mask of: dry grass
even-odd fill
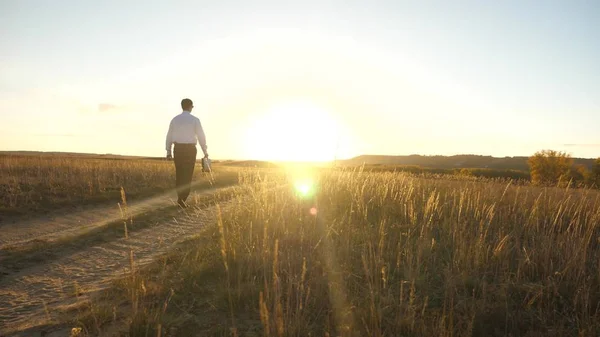
[[[21,156],[5,155],[0,157],[0,214],[35,214],[60,207],[90,204],[107,201],[120,201],[121,186],[125,190],[130,200],[151,196],[174,188],[175,171],[173,162],[156,160],[128,159],[98,159],[82,157],[40,156]],[[237,182],[238,170],[219,169],[215,174],[219,184],[231,184]],[[209,179],[201,179],[201,170],[198,166],[194,174],[195,181],[200,181],[199,187],[209,187]]]
[[[315,176],[315,195],[302,196],[289,189],[251,191],[219,216],[217,222],[199,237],[187,243],[184,252],[173,255],[144,272],[135,273],[106,295],[114,299],[98,305],[97,311],[114,312],[127,297],[126,320],[130,336],[198,335],[279,336],[596,336],[600,334],[600,244],[600,196],[597,191],[515,186],[506,184],[424,179],[401,174],[324,171]],[[78,323],[88,331],[94,331],[101,322],[114,320],[91,315],[92,319]]]

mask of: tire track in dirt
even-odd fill
[[[86,246],[79,251],[69,252],[57,257],[51,261],[39,263],[3,277],[0,281],[0,336],[33,336],[28,333],[16,333],[26,329],[54,322],[61,316],[58,308],[71,306],[87,298],[95,292],[104,289],[115,279],[126,275],[130,270],[130,252],[133,251],[136,268],[147,264],[170,249],[175,244],[198,232],[203,226],[212,222],[215,218],[215,205],[205,208],[191,208],[179,211],[177,216],[166,216],[153,219],[153,224],[139,230],[131,232],[127,240],[123,237],[107,242]],[[219,203],[224,210],[239,198]]]
[[[64,214],[55,214],[48,216],[2,224],[0,228],[0,250],[15,249],[36,242],[52,242],[62,237],[78,235],[116,221],[122,220],[123,216],[118,203],[98,205],[94,207],[87,207],[81,210]],[[126,208],[127,216],[134,216],[171,205],[176,205],[172,197],[174,192],[169,192],[141,201],[129,202]],[[207,189],[196,193],[196,196],[204,196],[213,194],[224,189],[231,188],[233,185]]]

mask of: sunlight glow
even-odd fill
[[[312,199],[316,195],[317,189],[317,170],[315,166],[306,164],[287,164],[285,168],[287,172],[288,178],[297,196],[302,199]]]
[[[246,155],[250,158],[261,160],[284,161],[310,161],[319,162],[335,160],[339,139],[339,125],[328,112],[317,105],[307,101],[289,101],[274,105],[263,115],[257,118],[248,129],[245,141],[246,149]]]
[[[311,195],[313,190],[312,181],[297,181],[295,184],[295,188],[298,193],[303,197],[307,197]]]

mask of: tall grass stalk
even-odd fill
[[[182,335],[189,332],[217,335],[228,333],[232,327],[241,335],[252,333],[267,336],[595,336],[600,335],[600,194],[595,190],[529,187],[506,183],[463,180],[423,179],[397,173],[371,173],[360,170],[346,171],[321,171],[315,178],[315,194],[309,198],[300,196],[291,189],[254,188],[247,190],[218,215],[213,232],[209,229],[186,254],[195,258],[181,258],[164,267],[160,279],[177,293],[168,309],[158,319],[163,326],[177,326]],[[221,329],[224,316],[230,324]],[[153,302],[144,302],[147,313]]]

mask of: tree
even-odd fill
[[[585,184],[589,182],[590,173],[585,165],[579,164],[571,166],[569,171],[568,180],[574,185],[572,186],[581,187],[585,186]]]
[[[551,150],[543,150],[537,152],[527,160],[530,170],[532,183],[536,185],[564,185],[568,183],[572,172],[573,160],[567,153]]]
[[[600,158],[597,158],[594,163],[590,172],[589,171],[588,180],[588,184],[595,187],[600,188]]]

